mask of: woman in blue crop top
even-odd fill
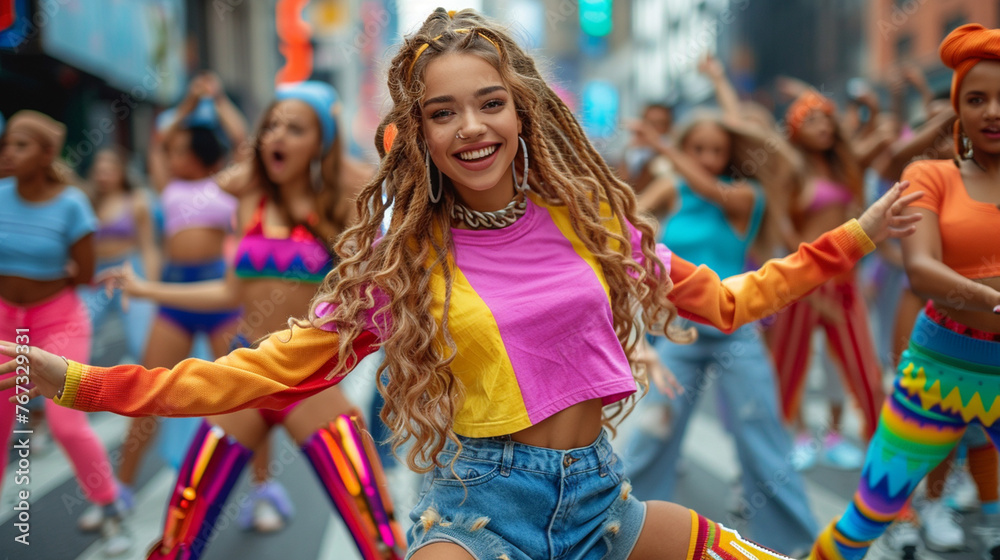
[[[0,325],[14,336],[15,328],[20,344],[51,344],[55,352],[72,359],[90,356],[91,325],[87,310],[75,292],[76,286],[89,284],[95,267],[94,237],[97,221],[86,197],[79,189],[68,185],[67,176],[57,159],[65,137],[65,127],[47,116],[33,111],[23,111],[13,115],[0,141],[0,177],[7,176],[12,180],[0,183]],[[122,511],[118,490],[111,475],[107,452],[89,425],[87,414],[45,401],[45,414],[51,433],[71,460],[83,494],[105,514],[101,528],[106,552],[119,555],[130,546],[130,540],[120,527]],[[15,405],[8,400],[16,391],[1,391],[0,396],[0,449],[6,450],[15,417]],[[0,479],[7,460],[0,462]],[[16,408],[22,413],[26,398]]]
[[[142,281],[127,273],[123,278],[126,293],[197,310],[210,310],[241,305],[243,310],[237,330],[239,344],[246,345],[286,326],[286,320],[305,309],[335,263],[331,243],[354,219],[354,199],[374,170],[344,154],[334,113],[339,106],[336,90],[316,81],[279,86],[274,103],[263,112],[252,160],[237,163],[216,175],[220,187],[238,198],[237,227],[242,233],[233,263],[223,280],[177,285]],[[335,482],[322,467],[330,452],[323,439],[340,415],[361,416],[336,387],[281,410],[247,410],[211,417],[191,444],[182,474],[216,432],[228,434],[212,457],[237,457],[235,461],[210,465],[210,476],[225,480],[236,480],[253,453],[254,494],[242,507],[238,523],[264,532],[277,530],[292,513],[292,506],[282,487],[270,478],[267,449],[270,430],[281,424],[303,448],[365,557],[382,537],[365,534],[365,523],[339,500]],[[182,529],[168,524],[151,558],[173,557],[184,552],[197,559],[214,528],[215,517],[206,516]],[[195,507],[224,506],[230,488],[224,486],[222,491],[202,496]],[[186,511],[181,492],[185,485],[180,483],[169,505],[171,514]],[[377,456],[366,457],[374,471],[380,471]],[[385,543],[401,552],[406,540]],[[391,511],[391,503],[385,495],[383,508]]]
[[[637,428],[630,440],[626,455],[627,472],[638,499],[673,501],[681,447],[689,421],[699,398],[714,383],[724,404],[723,409],[732,415],[725,424],[733,435],[741,465],[741,485],[750,492],[757,488],[757,481],[768,480],[781,471],[793,445],[778,414],[776,378],[757,326],[751,323],[728,335],[708,325],[695,325],[699,338],[690,345],[677,345],[659,336],[651,341],[663,365],[674,374],[686,393],[673,398],[651,387],[649,395],[639,404]],[[792,166],[776,150],[760,162],[752,156],[763,152],[764,137],[751,129],[735,129],[716,112],[702,111],[691,118],[677,133],[677,147],[661,142],[642,126],[639,130],[672,165],[679,178],[673,188],[657,196],[671,200],[671,212],[661,225],[660,240],[676,254],[693,263],[706,265],[726,277],[744,273],[753,245],[758,242],[766,208],[772,215],[782,209],[768,194],[783,187],[765,181],[780,175],[780,169]],[[767,547],[792,554],[808,550],[817,532],[799,474],[793,472],[778,488],[764,507],[754,511],[749,521],[750,537]],[[755,179],[765,179],[763,190]],[[753,172],[748,178],[740,170]]]

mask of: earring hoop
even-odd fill
[[[963,130],[960,134],[960,139],[963,152],[962,155],[964,159],[972,159],[974,156],[974,150],[970,139]]]
[[[429,154],[429,151],[425,151],[425,165],[427,172],[427,176],[429,191],[429,198],[431,203],[434,204],[438,203],[441,199],[443,192],[443,183],[442,174],[438,168],[438,181],[436,187],[431,174],[431,162]]]
[[[528,182],[529,160],[527,147],[524,140],[521,136],[517,136],[519,141],[523,155],[523,179],[519,186],[517,182],[516,170],[513,159],[511,164],[513,179],[519,191],[526,191],[528,187]]]

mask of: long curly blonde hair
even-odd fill
[[[380,337],[386,356],[377,373],[378,387],[387,401],[380,415],[392,432],[394,450],[410,439],[416,440],[406,453],[407,464],[420,473],[439,465],[438,455],[449,439],[457,443],[452,422],[463,402],[465,389],[449,368],[457,349],[449,331],[449,310],[454,272],[447,258],[452,246],[450,211],[456,196],[447,181],[440,202],[430,202],[420,104],[424,91],[423,75],[429,62],[447,52],[478,55],[496,68],[511,94],[530,156],[530,189],[548,204],[567,207],[575,231],[599,261],[610,288],[615,332],[630,358],[646,324],[669,324],[677,310],[666,298],[671,286],[662,262],[656,257],[652,226],[638,215],[631,187],[619,180],[593,147],[568,108],[545,82],[532,59],[498,26],[471,10],[450,13],[437,8],[414,35],[405,38],[388,71],[388,86],[393,105],[379,127],[378,149],[385,154],[376,175],[357,198],[359,221],[339,238],[335,249],[344,259],[323,283],[313,303],[309,322],[317,327],[333,322],[340,336],[337,376],[345,373],[358,362],[351,345],[368,325],[367,315],[378,325],[391,325]],[[433,275],[443,276],[444,310],[440,323],[431,313]],[[641,266],[632,256],[626,221],[641,230],[644,262]],[[381,133],[388,123],[394,123],[398,132],[388,153],[381,146]],[[605,409],[606,425],[627,407],[624,401]],[[391,204],[393,208],[388,230],[379,239],[379,227]],[[615,224],[601,217],[601,204],[611,209]],[[334,311],[318,317],[316,305],[331,304]],[[632,368],[643,390],[649,385],[643,372]],[[671,333],[672,338],[683,340],[686,333]]]

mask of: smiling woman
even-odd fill
[[[461,203],[472,210],[489,211],[506,206],[515,194],[513,177],[509,171],[519,146],[518,137],[522,129],[515,107],[497,69],[483,58],[472,54],[453,53],[435,58],[426,66],[425,75],[427,100],[421,106],[421,117],[430,158],[455,190]]]

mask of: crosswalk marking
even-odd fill
[[[30,456],[30,484],[26,487],[30,491],[33,500],[48,493],[74,476],[71,463],[56,442],[50,439],[48,443],[50,447],[43,453],[32,452]],[[106,449],[114,448],[119,445],[131,419],[125,417],[109,414],[93,414],[89,417],[92,428]],[[6,524],[14,514],[13,505],[17,490],[24,490],[25,486],[14,485],[15,469],[9,463],[4,473],[2,491],[0,495],[0,525]],[[83,500],[81,492],[66,498],[76,505],[76,500]],[[40,437],[37,432],[30,437]]]
[[[160,537],[163,525],[163,516],[168,498],[177,475],[171,468],[163,468],[146,484],[136,493],[135,509],[127,521],[127,529],[133,537],[133,547],[126,557],[139,559],[145,557],[145,551]],[[101,542],[99,541],[89,547],[78,556],[76,560],[102,560],[106,558],[101,549]]]

